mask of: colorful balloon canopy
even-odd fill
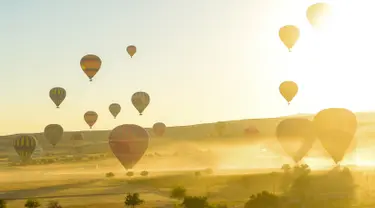
[[[133,105],[137,110],[139,113],[139,115],[143,115],[142,114],[148,105],[149,105],[150,101],[150,96],[145,92],[141,92],[141,91],[133,94],[131,98],[131,101]]]
[[[89,126],[91,130],[92,127],[96,122],[98,118],[98,114],[96,112],[92,111],[87,111],[84,115],[84,119]]]
[[[137,50],[136,46],[132,45],[131,45],[127,47],[127,51],[131,58],[134,56],[137,51]]]
[[[286,119],[280,122],[277,127],[276,131],[276,135],[279,142],[286,153],[297,163],[305,157],[305,156],[312,147],[316,139],[316,135],[314,127],[313,122],[307,119],[303,118],[289,118],[291,119]]]
[[[44,136],[49,142],[54,147],[55,147],[57,143],[61,140],[64,132],[63,127],[58,124],[50,124],[46,126],[44,130]]]
[[[141,159],[148,147],[149,143],[149,135],[145,129],[137,125],[131,124],[125,124],[118,126],[112,130],[109,136],[109,145],[111,149],[114,154],[118,159],[126,170],[133,168],[136,163]]]
[[[284,45],[288,48],[288,49],[290,53],[292,49],[298,40],[300,35],[300,31],[299,28],[293,25],[287,25],[285,26],[280,28],[279,33],[280,40],[282,41]]]
[[[112,103],[109,107],[110,114],[111,113],[114,117],[115,118],[116,118],[118,114],[119,114],[121,110],[121,106],[117,103]]]
[[[280,84],[279,89],[280,93],[288,103],[289,105],[298,92],[298,86],[295,82],[291,81],[284,81],[284,82]]]
[[[324,25],[324,23],[328,22],[330,17],[332,13],[332,9],[330,4],[321,2],[320,3],[316,3],[308,7],[307,12],[306,10],[306,15],[309,22],[314,28],[318,28]]]
[[[98,56],[91,54],[90,54],[83,56],[80,62],[81,67],[85,74],[89,77],[90,81],[92,81],[92,79],[97,73],[100,70],[102,62],[100,58]]]
[[[315,116],[313,121],[317,135],[321,143],[326,150],[330,155],[337,165],[344,157],[347,151],[351,144],[357,129],[357,119],[355,114],[348,109],[340,108],[329,108],[321,111]]]
[[[56,108],[60,108],[59,107],[64,100],[66,96],[66,90],[63,88],[59,87],[55,87],[50,90],[49,95],[51,99],[54,103],[56,106]]]
[[[166,128],[166,125],[165,124],[161,122],[158,122],[154,124],[153,127],[153,131],[155,134],[155,135],[159,136],[163,136],[165,132]]]
[[[22,162],[27,162],[31,157],[37,145],[37,141],[35,137],[31,135],[19,135],[13,142],[13,146],[18,155],[19,155]]]

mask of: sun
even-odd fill
[[[293,73],[298,74],[295,78],[297,82],[301,85],[299,95],[299,102],[303,109],[310,109],[306,111],[316,111],[323,108],[334,107],[345,107],[354,111],[358,111],[371,110],[375,109],[375,96],[371,96],[369,92],[375,89],[375,74],[373,73],[375,69],[374,53],[375,41],[375,25],[373,26],[372,20],[375,19],[375,13],[371,12],[371,8],[375,6],[375,2],[369,1],[336,1],[334,2],[328,2],[332,7],[332,12],[326,24],[320,30],[314,29],[307,20],[305,25],[301,26],[302,28],[301,36],[294,51],[292,69]]]

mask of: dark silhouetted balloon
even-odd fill
[[[87,111],[84,115],[84,119],[89,126],[91,130],[92,127],[96,122],[98,118],[98,114],[96,112],[92,111]]]
[[[161,122],[158,122],[154,124],[153,127],[153,131],[155,134],[155,135],[159,136],[163,136],[165,132],[166,128],[166,125],[165,124]]]
[[[137,50],[136,46],[132,45],[131,45],[127,47],[127,51],[131,58],[134,56]]]
[[[111,113],[114,117],[115,118],[116,118],[118,114],[119,114],[121,110],[121,106],[117,103],[112,103],[109,107],[110,114]]]
[[[279,33],[280,40],[284,43],[284,44],[288,49],[290,53],[295,44],[298,40],[300,35],[300,31],[299,28],[293,25],[287,25],[285,26],[280,28]]]
[[[139,115],[143,115],[142,114],[148,105],[149,105],[150,101],[150,96],[145,92],[137,92],[133,94],[131,98],[131,101],[133,105],[137,110],[139,113]]]
[[[102,62],[100,58],[97,56],[92,54],[88,54],[83,57],[80,62],[81,67],[85,74],[89,77],[90,81],[92,81],[92,79],[97,73],[100,70]]]
[[[357,119],[355,114],[349,110],[344,108],[328,108],[330,109],[325,109],[316,114],[314,118],[314,124],[317,134],[317,135],[323,146],[330,155],[335,162],[335,163],[339,163],[344,157],[347,151],[351,144],[357,129]]]
[[[35,137],[31,135],[19,135],[13,142],[13,146],[18,155],[19,155],[22,162],[27,162],[31,157],[31,156],[35,149],[37,145],[37,141]]]
[[[286,119],[280,122],[277,127],[276,131],[276,135],[278,140],[286,153],[297,163],[305,157],[308,152],[312,147],[316,139],[316,135],[314,126],[312,121],[302,118],[289,118],[291,119]]]
[[[298,86],[295,82],[291,81],[285,81],[280,84],[279,89],[280,93],[288,103],[289,105],[298,92]]]
[[[55,103],[57,109],[58,107],[59,109],[59,107],[64,100],[66,96],[66,90],[63,88],[59,87],[55,87],[50,90],[49,95],[52,101]]]
[[[126,170],[133,168],[136,163],[141,159],[148,147],[149,141],[149,135],[145,129],[137,125],[131,124],[125,124],[115,127],[111,132],[109,136],[109,145],[111,149],[114,154],[118,159]]]
[[[332,9],[330,4],[319,2],[321,3],[316,3],[308,7],[307,12],[306,10],[306,15],[309,22],[314,28],[318,28],[322,26],[327,22],[330,21],[330,17],[332,13]]]
[[[50,124],[46,126],[44,130],[44,136],[49,142],[54,148],[58,142],[62,139],[63,135],[64,132],[63,127],[58,124]]]

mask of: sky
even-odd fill
[[[332,107],[345,107],[357,112],[375,110],[375,99],[373,93],[375,83],[373,54],[375,43],[375,28],[371,20],[375,18],[371,10],[375,2],[360,0],[354,1],[344,0],[331,2],[335,8],[331,28],[314,32],[306,17],[306,8],[316,1],[300,0],[157,0],[107,0],[66,0],[62,1],[32,0],[7,1],[0,8],[0,123],[0,134],[42,132],[45,126],[51,123],[61,124],[65,130],[85,130],[89,129],[83,118],[85,112],[90,110],[97,111],[99,118],[93,129],[112,129],[119,124],[132,123],[148,127],[159,121],[164,122],[167,126],[186,125],[226,120],[271,117],[301,113],[315,113],[322,109]],[[301,31],[301,36],[290,54],[278,37],[278,28],[290,24],[298,26]],[[79,60],[88,53],[97,54],[102,60],[102,67],[91,83],[80,67]],[[278,91],[279,84],[286,80],[294,80],[299,86],[299,92],[289,107]],[[145,91],[151,96],[151,103],[140,117],[129,99],[135,91]],[[48,94],[52,87],[64,87],[68,94],[60,109],[56,109]],[[108,108],[114,101],[123,107],[116,120],[110,115]],[[137,54],[131,59],[126,52],[126,47],[132,44],[137,45]]]

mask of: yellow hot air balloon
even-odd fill
[[[279,36],[281,40],[288,49],[290,53],[295,44],[298,40],[300,35],[300,31],[299,28],[293,25],[287,25],[285,26],[280,28],[279,32]]]
[[[24,163],[28,162],[37,145],[37,141],[35,137],[31,135],[19,135],[13,142],[13,146],[15,150],[20,157],[21,161]]]
[[[291,81],[285,81],[281,83],[279,87],[279,90],[281,94],[288,103],[288,106],[298,92],[298,86],[295,82]]]
[[[132,45],[131,45],[127,47],[127,51],[131,58],[134,56],[137,51],[136,46]]]
[[[329,17],[331,16],[332,10],[331,5],[327,3],[325,3],[319,2],[321,3],[316,3],[308,7],[307,12],[306,10],[306,15],[309,22],[314,28],[318,28],[323,25],[327,22],[329,21]]]
[[[66,90],[63,88],[59,87],[55,87],[50,90],[49,95],[52,101],[55,103],[57,109],[58,107],[59,109],[59,107],[64,100],[66,96]]]
[[[91,54],[90,54],[83,56],[80,62],[81,67],[85,74],[89,77],[90,81],[92,81],[93,76],[94,77],[101,67],[102,62],[100,58],[98,56]]]

